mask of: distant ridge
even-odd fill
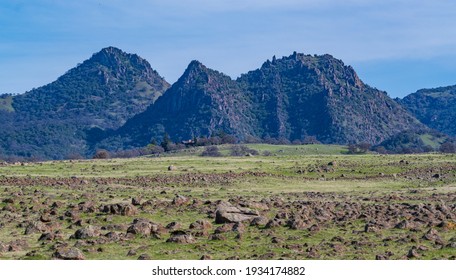
[[[452,86],[442,87],[431,89],[422,89],[401,99],[396,100],[405,107],[423,123],[432,128],[452,136],[456,136],[456,85]]]

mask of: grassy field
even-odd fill
[[[42,259],[65,258],[106,259],[198,259],[202,258],[223,259],[454,259],[456,255],[456,156],[440,154],[396,155],[348,155],[346,147],[317,145],[290,146],[256,145],[247,145],[258,151],[259,156],[228,157],[230,146],[219,147],[224,157],[201,157],[202,148],[185,150],[158,157],[145,157],[129,159],[85,160],[48,162],[0,166],[0,259]],[[227,204],[246,221],[216,223],[216,218]],[[205,221],[203,227],[194,225],[198,221]],[[64,255],[70,248],[74,254]]]

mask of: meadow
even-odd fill
[[[3,164],[0,168],[0,259],[349,259],[456,259],[456,155],[445,154],[383,155],[373,154],[349,155],[345,146],[315,145],[290,146],[254,144],[247,146],[258,151],[258,155],[230,156],[230,146],[220,146],[222,157],[201,157],[203,147],[155,156],[121,159],[54,161],[33,163]]]

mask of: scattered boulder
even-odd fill
[[[181,195],[175,195],[177,196],[173,199],[172,204],[178,206],[180,206],[187,203],[188,201],[189,203],[189,198]]]
[[[142,203],[142,199],[139,197],[134,197],[133,199],[132,197],[132,201],[131,204],[135,206],[140,206]]]
[[[148,220],[147,219],[137,218],[138,219],[134,219],[133,223],[128,227],[127,232],[132,234],[137,235],[147,236],[154,235],[157,237],[161,236],[160,235],[168,232],[168,230],[160,224],[155,223]]]
[[[49,230],[49,229],[45,223],[39,221],[35,221],[28,224],[27,228],[26,226],[25,235],[27,235],[37,233],[43,233]]]
[[[385,255],[376,255],[376,260],[388,260],[389,258]]]
[[[129,203],[117,203],[119,204],[114,204],[102,206],[101,208],[101,212],[106,213],[108,213],[116,215],[128,216],[132,216],[137,215],[138,211],[136,207]]]
[[[132,249],[131,249],[127,252],[127,256],[133,256],[137,254],[136,250]]]
[[[228,202],[221,202],[218,206],[216,211],[216,215],[215,222],[219,224],[224,223],[234,223],[247,221],[251,222],[254,218],[259,217],[258,211],[247,208],[239,207],[235,207]]]
[[[410,222],[406,220],[402,220],[402,221],[395,225],[394,228],[399,229],[409,229],[413,227],[411,223],[412,222]]]
[[[234,224],[232,223],[228,224],[225,224],[216,228],[214,232],[216,234],[224,233],[228,232],[233,231]]]
[[[52,256],[57,259],[70,260],[83,260],[86,258],[85,257],[81,251],[77,248],[73,247],[63,247],[59,248],[54,252]]]
[[[104,235],[109,241],[114,242],[119,241],[121,238],[119,234],[115,232],[108,232],[108,233]]]
[[[0,253],[5,252],[9,251],[8,250],[8,245],[4,244],[5,243],[0,242]]]
[[[8,246],[8,250],[9,252],[13,252],[22,251],[28,248],[29,245],[28,244],[27,240],[21,239],[20,240],[16,240],[9,242]]]
[[[170,238],[165,241],[168,242],[183,244],[190,244],[196,242],[195,238],[190,234],[189,234],[184,231],[174,231],[173,233],[172,231]]]
[[[151,234],[152,226],[152,222],[149,221],[145,219],[135,219],[132,225],[127,229],[127,233],[131,233],[137,235],[148,236]]]
[[[6,198],[2,200],[3,203],[10,204],[14,204],[14,199],[12,198]]]
[[[189,228],[195,230],[200,230],[207,231],[211,229],[212,229],[212,225],[209,221],[205,220],[199,220],[195,222],[191,224],[190,224]]]
[[[411,259],[412,258],[420,258],[421,256],[417,251],[415,246],[413,246],[409,251],[407,255],[407,258]]]
[[[51,241],[55,239],[55,235],[56,234],[52,233],[47,232],[49,233],[44,233],[39,237],[38,241]]]
[[[96,212],[96,207],[94,202],[92,201],[86,201],[78,204],[78,210],[85,213],[92,213]]]
[[[223,241],[227,239],[225,236],[219,233],[215,233],[217,234],[212,234],[209,238],[209,240],[214,241]]]
[[[76,239],[85,239],[97,237],[100,235],[98,228],[91,225],[89,225],[89,226],[85,228],[79,229],[75,232],[74,237]]]
[[[147,254],[141,254],[138,258],[137,260],[151,260],[152,258]]]
[[[172,222],[170,223],[167,225],[166,224],[166,229],[173,231],[178,230],[183,226],[180,223],[176,222]]]
[[[290,229],[299,230],[305,229],[306,225],[303,220],[299,219],[293,219],[288,222],[288,227],[289,225]]]
[[[267,224],[265,226],[266,230],[267,229],[278,227],[281,225],[279,221],[280,220],[274,219],[270,219],[272,220],[269,220]]]
[[[50,215],[48,214],[44,214],[40,216],[40,221],[44,223],[48,223],[52,221],[50,220],[52,220]]]
[[[438,231],[434,229],[430,229],[422,238],[429,241],[440,241],[441,239],[441,238],[438,233]]]
[[[268,223],[269,219],[265,217],[261,216],[254,218],[250,223],[251,226],[264,226]]]
[[[201,256],[200,260],[212,260],[212,256],[210,255],[205,255]]]

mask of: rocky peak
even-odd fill
[[[200,62],[196,60],[193,60],[188,66],[184,73],[179,80],[182,82],[187,83],[193,83],[197,81],[203,81],[207,82],[208,78],[208,70],[210,70],[206,67]]]
[[[115,62],[119,63],[121,58],[124,58],[130,55],[117,48],[113,47],[107,47],[105,48],[104,48],[100,51],[92,55],[92,57],[88,60],[90,61],[97,62],[104,65],[109,65]]]

